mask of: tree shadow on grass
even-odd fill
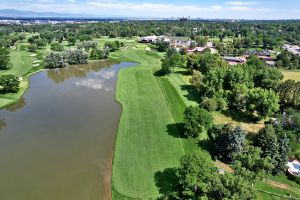
[[[176,175],[176,168],[167,168],[162,171],[160,171],[156,172],[154,176],[156,185],[158,187],[160,195],[167,195],[175,191],[178,181],[178,179]]]
[[[206,139],[207,140],[200,140],[198,143],[198,147],[199,147],[203,150],[207,151],[208,152],[212,155],[214,154],[214,151],[212,142],[210,140]]]
[[[200,96],[198,91],[197,93],[197,90],[193,87],[195,86],[189,85],[181,85],[181,90],[186,91],[188,92],[186,93],[188,94],[184,95],[188,100],[198,102],[199,104]]]
[[[192,74],[188,71],[176,71],[177,74],[180,74],[186,76],[190,75]]]
[[[184,123],[175,123],[173,124],[168,124],[167,127],[167,131],[169,135],[174,137],[177,138],[187,138],[183,135],[184,129]]]
[[[232,118],[234,121],[246,123],[256,123],[260,120],[259,119],[251,115],[249,115],[238,110],[232,110],[228,109],[230,110],[223,111],[220,113],[227,117]]]
[[[160,70],[154,72],[153,74],[154,76],[159,77],[165,76],[165,72],[164,74],[163,70],[160,69]]]

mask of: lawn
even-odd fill
[[[0,95],[0,108],[2,108],[17,101],[24,93],[29,86],[29,79],[28,81],[30,74],[31,74],[38,71],[42,69],[42,67],[40,66],[34,66],[34,62],[37,61],[38,53],[31,53],[21,48],[22,45],[26,45],[23,43],[19,43],[16,48],[12,49],[10,54],[11,58],[12,68],[8,70],[2,70],[0,71],[0,75],[8,74],[12,74],[22,78],[20,86],[20,91],[17,93],[12,93],[8,94]]]
[[[284,80],[288,80],[289,79],[297,81],[300,81],[300,70],[281,70],[281,71],[284,76]]]
[[[112,179],[113,187],[113,195],[114,199],[152,199],[158,197],[164,190],[164,186],[160,183],[166,181],[162,178],[164,169],[178,166],[180,158],[187,152],[193,151],[197,146],[195,140],[189,140],[180,138],[176,128],[182,119],[182,114],[186,105],[170,82],[168,78],[154,76],[154,72],[159,69],[161,56],[156,53],[143,50],[145,45],[143,45],[136,49],[122,50],[112,55],[112,58],[124,61],[131,61],[139,63],[139,66],[120,70],[118,79],[116,99],[122,104],[123,110],[119,125],[115,147]]]

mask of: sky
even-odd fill
[[[92,15],[97,16],[130,17],[160,18],[181,17],[201,18],[218,19],[300,19],[300,0],[240,0],[236,1],[232,0],[182,0],[178,1],[170,0],[8,0],[0,0],[0,9],[12,9],[41,12],[51,12]]]

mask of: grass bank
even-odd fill
[[[2,108],[14,103],[19,100],[28,88],[29,86],[29,79],[30,75],[34,74],[42,69],[42,67],[39,63],[39,58],[40,54],[39,52],[35,53],[31,53],[29,52],[25,49],[22,47],[26,44],[22,43],[21,43],[11,50],[11,55],[10,53],[12,66],[10,70],[0,70],[0,75],[8,74],[12,74],[21,78],[20,85],[20,90],[18,93],[0,94],[0,108]]]

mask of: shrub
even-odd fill
[[[101,59],[99,60],[103,59],[107,59],[109,54],[109,51],[105,50],[96,49],[92,49],[92,50],[90,54],[90,58],[93,59]]]
[[[0,76],[0,89],[1,93],[17,93],[19,90],[20,86],[20,82],[18,78],[19,77],[17,77],[13,75],[4,75]]]
[[[36,52],[37,48],[38,47],[34,44],[29,44],[28,47],[27,47],[29,52]]]
[[[55,42],[51,44],[51,50],[53,51],[62,52],[64,50],[64,46],[61,44],[57,42]]]

